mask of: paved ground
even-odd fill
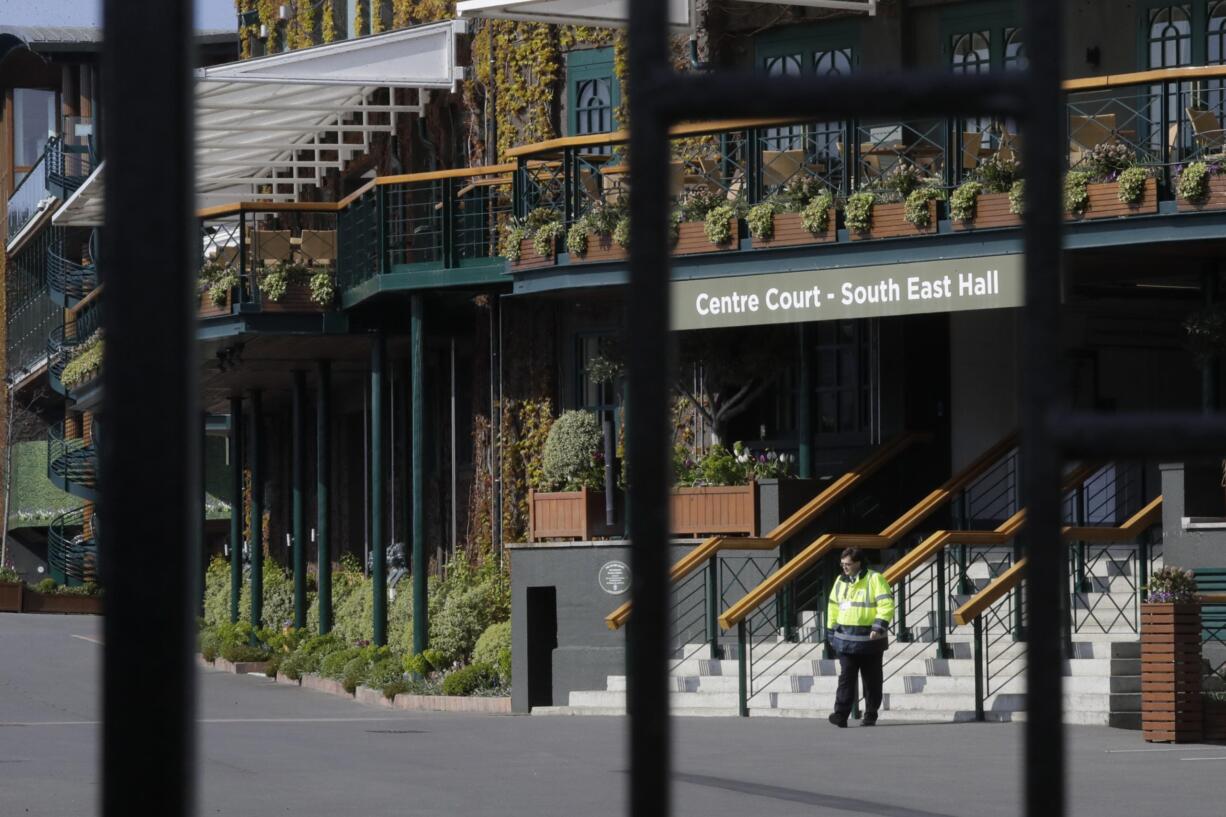
[[[202,815],[397,815],[532,816],[623,815],[626,771],[624,718],[512,717],[395,713],[258,679],[205,671],[202,675]],[[676,719],[674,814],[706,817],[796,815],[884,815],[891,817],[1018,815],[1021,727],[1013,724],[924,725],[883,723],[876,729],[840,729],[813,721],[713,719]],[[0,815],[88,815],[96,812],[98,719],[99,621],[91,618],[2,614],[0,618]],[[1145,745],[1137,733],[1090,727],[1069,728],[1074,815],[1220,814],[1226,746],[1160,747]]]

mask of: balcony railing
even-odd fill
[[[53,390],[66,397],[72,389],[63,383],[61,378],[65,368],[79,350],[90,342],[100,323],[100,311],[91,303],[78,314],[74,322],[63,324],[54,328],[49,334],[47,340],[48,381]]]
[[[93,513],[87,514],[86,509],[80,508],[62,514],[49,524],[47,534],[48,554],[47,558],[51,575],[58,583],[73,586],[98,581],[97,546],[93,533]]]
[[[48,297],[46,266],[51,230],[42,230],[6,260],[7,318],[7,360],[9,377],[19,381],[24,372],[32,371],[45,357],[47,338],[52,328],[61,323],[63,311]]]
[[[50,297],[57,304],[66,308],[78,303],[97,286],[98,280],[96,264],[92,259],[93,255],[92,242],[70,257],[61,230],[47,248],[47,280]]]
[[[45,184],[48,190],[54,193],[62,200],[71,195],[84,181],[94,169],[92,150],[88,144],[67,144],[62,137],[53,137],[48,143],[45,153]]]
[[[97,426],[90,428],[81,436],[65,437],[65,421],[48,428],[48,479],[62,490],[87,500],[95,500],[97,496],[97,456],[94,443]],[[91,421],[81,419],[82,424],[90,425]]]
[[[8,200],[7,211],[7,236],[6,243],[15,237],[36,217],[46,210],[54,200],[47,187],[44,169],[48,153],[45,151],[28,173],[23,177]]]

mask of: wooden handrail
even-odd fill
[[[100,283],[95,287],[83,298],[78,302],[66,310],[70,314],[75,315],[99,297],[105,285],[104,283]]]
[[[780,592],[783,586],[812,564],[837,547],[858,547],[870,549],[883,549],[890,546],[948,501],[956,491],[979,476],[1017,444],[1017,431],[1011,433],[907,511],[878,535],[848,534],[824,534],[761,582],[740,600],[728,608],[719,618],[720,628],[727,630],[745,618],[764,601]]]
[[[939,531],[929,536],[919,545],[882,573],[888,583],[894,584],[949,545],[996,545],[1008,543],[1024,525],[1026,513],[1022,508],[991,531]],[[1073,490],[1097,471],[1097,466],[1081,465],[1071,471],[1062,482],[1062,493]]]
[[[852,470],[845,473],[825,488],[815,497],[778,525],[762,539],[752,539],[718,536],[707,539],[676,562],[670,570],[669,582],[675,583],[685,578],[721,550],[759,549],[766,550],[775,548],[827,511],[850,491],[915,442],[928,439],[932,435],[911,432],[898,435],[877,448],[870,456]],[[604,618],[610,630],[620,629],[628,618],[632,607],[631,601],[627,601]]]
[[[1142,533],[1160,517],[1163,496],[1159,495],[1118,527],[1097,527],[1069,526],[1062,529],[1061,539],[1075,541],[1120,542],[1134,538]],[[1022,578],[1027,559],[1023,557],[955,611],[954,619],[957,624],[964,625],[972,621],[1007,592],[1015,588]]]

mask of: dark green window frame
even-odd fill
[[[621,90],[614,66],[614,48],[608,47],[570,52],[566,58],[568,134],[572,136],[593,133],[609,132],[618,129],[617,111],[621,102]],[[580,107],[581,96],[588,99],[597,85],[603,85],[608,91],[608,105],[581,112]],[[600,110],[608,114],[608,123],[601,123],[595,128],[591,127],[590,118],[593,114],[599,115]],[[583,131],[579,130],[584,117],[588,117],[588,125]]]
[[[861,50],[862,24],[857,20],[848,20],[835,23],[793,26],[788,26],[763,33],[755,39],[755,62],[756,70],[762,71],[768,59],[797,54],[802,55],[801,70],[802,74],[813,74],[817,69],[816,54],[843,50],[850,51],[851,70],[858,70]]]
[[[955,53],[960,37],[985,38],[988,53],[982,69],[973,73],[1025,68],[1025,37],[1021,25],[1020,9],[1014,2],[1001,2],[947,10],[941,17],[942,52],[944,63],[953,70],[955,66]]]
[[[1137,0],[1137,66],[1139,70],[1180,65],[1200,66],[1205,65],[1226,64],[1226,2],[1222,0],[1183,0],[1177,3],[1170,0]],[[1163,59],[1157,65],[1151,58],[1151,46],[1156,40],[1151,35],[1152,14],[1167,8],[1177,8],[1186,10],[1190,21],[1189,56],[1187,62],[1173,62]]]

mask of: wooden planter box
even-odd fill
[[[914,225],[904,219],[905,203],[875,204],[872,209],[870,228],[866,233],[848,229],[851,240],[862,240],[935,234],[937,230],[937,201],[929,201],[930,223],[922,228]]]
[[[520,243],[520,259],[511,263],[511,269],[517,271],[551,266],[555,263],[556,253],[556,242],[548,255],[542,255],[537,253],[532,239],[523,239]]]
[[[309,284],[301,283],[289,283],[282,297],[276,301],[272,301],[261,295],[261,311],[267,313],[305,313],[326,311],[324,307],[311,300]]]
[[[198,316],[203,319],[224,316],[228,316],[232,314],[232,304],[233,294],[232,291],[227,293],[224,305],[219,306],[214,304],[207,292],[200,295],[200,304]]]
[[[730,240],[722,244],[717,245],[712,243],[707,237],[705,231],[705,222],[682,222],[679,226],[678,239],[673,249],[674,254],[683,255],[720,252],[737,249],[740,237],[738,219],[732,218],[729,223],[731,234]]]
[[[1226,701],[1202,698],[1203,715],[1202,728],[1204,740],[1226,740]]]
[[[23,612],[32,613],[71,614],[80,614],[101,615],[103,611],[102,597],[89,596],[45,594],[32,590],[26,589],[23,594]]]
[[[1197,202],[1190,202],[1181,198],[1177,198],[1177,208],[1180,212],[1209,211],[1226,209],[1226,175],[1214,175],[1209,178],[1208,187],[1208,192],[1204,200]]]
[[[1009,193],[984,193],[977,196],[974,218],[969,222],[953,221],[953,228],[957,231],[963,231],[994,228],[1017,227],[1023,225],[1022,217],[1011,212]]]
[[[23,599],[24,588],[24,584],[20,582],[0,582],[0,612],[21,612]]]
[[[1201,657],[1201,622],[1199,605],[1195,603],[1146,603],[1141,606],[1142,698],[1142,727],[1145,740],[1153,742],[1184,742],[1202,740]]]
[[[1144,193],[1140,202],[1134,205],[1125,204],[1119,200],[1119,187],[1117,182],[1092,183],[1087,186],[1089,201],[1085,213],[1079,216],[1066,212],[1065,219],[1072,221],[1122,217],[1157,213],[1158,207],[1156,179],[1150,178],[1145,181]]]
[[[604,491],[591,491],[585,488],[579,491],[559,492],[529,492],[529,541],[560,539],[585,541],[623,535],[624,531],[621,522],[621,501],[620,494],[615,500],[615,524],[611,527],[606,524]]]
[[[836,229],[836,212],[832,207],[828,213],[828,223],[826,232],[820,235],[815,235],[803,227],[801,213],[777,213],[774,217],[774,226],[773,235],[768,239],[761,239],[751,236],[753,249],[765,249],[834,242],[837,236]]]
[[[612,236],[589,232],[587,232],[587,250],[581,255],[571,256],[570,261],[574,263],[603,262],[624,260],[629,257],[627,250],[613,240]]]
[[[750,482],[746,485],[712,487],[674,488],[670,495],[670,530],[672,534],[698,537],[719,534],[742,534],[753,536],[757,530],[758,507],[756,485]]]

